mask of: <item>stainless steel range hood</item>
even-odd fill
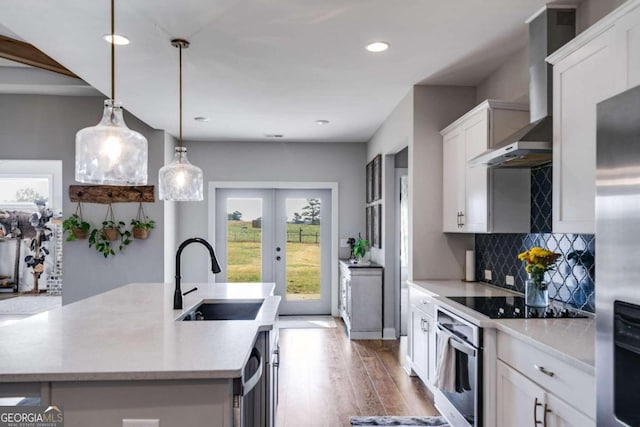
[[[575,8],[570,6],[559,6],[547,5],[526,22],[529,26],[529,64],[530,86],[529,95],[531,123],[468,162],[470,166],[479,165],[485,165],[492,167],[528,168],[550,163],[552,158],[552,138],[553,130],[551,113],[552,109],[552,66],[546,63],[546,57],[575,37],[576,26]]]
[[[551,162],[552,146],[552,122],[551,117],[544,117],[524,127],[494,147],[469,161],[469,166],[484,165],[492,167],[528,168],[543,165]]]

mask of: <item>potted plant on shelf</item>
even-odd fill
[[[75,213],[69,217],[64,220],[62,224],[64,233],[67,233],[66,241],[83,240],[87,238],[89,233],[90,228],[90,224],[83,219],[82,208],[79,201]]]
[[[370,241],[363,239],[359,237],[355,242],[352,248],[353,258],[352,263],[356,264],[365,265],[370,264],[370,251],[369,253],[370,245]]]
[[[155,221],[149,218],[144,211],[143,207],[140,201],[136,218],[131,220],[132,232],[134,238],[143,240],[148,238],[149,230],[154,229],[155,227]]]

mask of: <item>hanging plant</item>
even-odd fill
[[[115,242],[119,240],[118,249],[121,252],[125,247],[131,243],[131,232],[125,229],[125,223],[122,221],[116,221],[111,202],[109,203],[105,217],[105,219],[102,223],[102,227],[93,229],[89,237],[89,246],[94,248],[106,258],[110,255],[115,255]]]
[[[131,220],[133,238],[143,240],[147,239],[149,234],[149,230],[154,229],[155,227],[155,221],[149,218],[144,211],[142,203],[140,201],[136,218]]]
[[[63,220],[63,232],[68,234],[67,235],[66,241],[83,240],[87,239],[90,228],[90,224],[88,222],[84,221],[83,216],[81,202],[78,202],[75,213],[69,217]]]

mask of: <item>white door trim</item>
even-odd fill
[[[408,181],[408,168],[395,168],[394,181],[394,186],[396,193],[394,194],[395,230],[395,238],[396,248],[394,256],[396,268],[394,282],[394,294],[396,303],[394,321],[395,328],[398,336],[402,336],[401,317],[402,312],[401,285],[401,262],[400,258],[401,244],[401,222],[400,199],[401,188],[400,187],[400,180],[402,176],[407,176]],[[410,307],[404,307],[407,309]]]
[[[245,189],[249,188],[260,189],[322,189],[331,190],[331,202],[332,206],[331,223],[331,316],[339,316],[338,305],[338,276],[339,234],[339,186],[338,182],[288,182],[282,181],[268,182],[262,181],[258,182],[246,181],[210,181],[207,188],[208,196],[208,239],[216,243],[216,234],[215,230],[216,218],[216,189]],[[209,271],[209,282],[215,282],[215,276]]]

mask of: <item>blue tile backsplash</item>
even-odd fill
[[[532,170],[531,189],[532,196],[531,217],[531,234],[479,234],[475,236],[476,264],[476,275],[480,278],[484,277],[484,270],[492,270],[492,284],[524,293],[524,283],[527,277],[522,262],[517,259],[517,255],[533,246],[540,246],[561,254],[554,271],[546,273],[546,278],[549,284],[549,298],[586,311],[595,312],[595,236],[580,234],[551,234],[551,165]],[[506,286],[505,275],[514,276],[515,282],[514,287]]]

